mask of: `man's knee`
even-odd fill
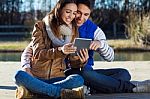
[[[128,70],[126,69],[121,69],[122,76],[123,74],[126,79],[124,79],[128,81],[131,80],[131,76]]]

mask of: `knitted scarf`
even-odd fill
[[[70,43],[72,38],[72,29],[65,25],[60,25],[58,29],[59,29],[60,34],[62,35],[61,38],[56,37],[53,33],[49,25],[49,17],[47,16],[43,19],[45,24],[47,33],[48,33],[48,37],[50,38],[52,42],[54,47],[62,46],[67,43]]]

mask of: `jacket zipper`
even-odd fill
[[[53,62],[53,60],[51,60],[51,63],[49,67],[48,75],[48,79],[50,79],[51,74],[51,70]]]

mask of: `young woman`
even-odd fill
[[[33,55],[28,59],[32,60],[28,63],[24,64],[22,70],[20,70],[16,73],[15,77],[15,81],[18,86],[23,86],[18,88],[16,95],[17,98],[24,98],[24,92],[20,92],[26,88],[32,92],[36,93],[43,94],[57,98],[61,96],[64,99],[69,99],[73,97],[76,98],[80,99],[84,98],[84,94],[81,92],[82,90],[75,91],[73,90],[68,90],[75,88],[80,87],[83,85],[84,81],[82,77],[80,75],[76,74],[71,75],[67,77],[66,78],[64,72],[65,68],[65,65],[64,60],[68,55],[68,59],[69,58],[68,54],[76,52],[76,48],[72,46],[71,42],[75,39],[74,38],[78,36],[77,28],[75,23],[74,20],[77,9],[76,1],[74,0],[60,0],[56,5],[52,11],[41,21],[37,22],[34,27],[34,29],[32,33],[32,41],[29,45],[25,50],[29,51]],[[74,60],[74,63],[72,61],[72,64],[77,64],[83,65],[86,61],[88,58],[87,50],[82,50],[81,53],[85,57],[81,56],[75,57],[76,58],[72,57],[70,58]]]

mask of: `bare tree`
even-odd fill
[[[94,5],[96,0],[90,0],[91,6],[93,9],[94,7]]]

